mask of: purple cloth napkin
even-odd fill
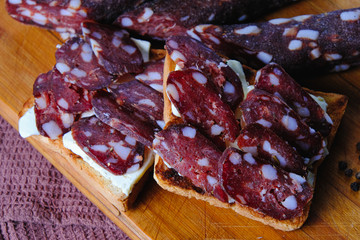
[[[79,191],[35,149],[25,140],[20,137],[17,131],[10,126],[4,119],[0,117],[0,240],[5,239],[130,239],[93,204]]]

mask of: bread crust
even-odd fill
[[[112,204],[115,208],[121,212],[126,211],[131,208],[143,186],[152,174],[151,174],[153,169],[151,164],[140,179],[135,184],[129,195],[124,194],[120,188],[112,184],[110,180],[104,177],[97,171],[93,168],[79,156],[73,153],[68,149],[63,146],[62,138],[54,140],[40,135],[36,135],[31,137],[35,139],[47,148],[63,156],[70,165],[73,166],[78,173],[90,181],[91,181],[92,187]],[[23,116],[30,108],[34,106],[34,97],[32,97],[26,101],[22,109],[19,114],[19,118]],[[147,159],[153,162],[155,154],[150,149],[146,148],[144,155],[144,159]]]
[[[173,169],[168,168],[161,158],[156,154],[154,168],[154,178],[159,185],[164,189],[186,197],[193,197],[207,202],[217,207],[230,208],[241,215],[283,231],[291,231],[299,228],[303,225],[307,218],[310,210],[311,201],[306,205],[302,214],[292,219],[286,220],[279,220],[266,215],[251,208],[238,203],[233,203],[231,204],[222,202],[216,198],[207,193],[202,189],[194,186],[188,178],[181,176]],[[319,92],[306,89],[305,90],[314,95],[323,97],[328,104],[327,112],[333,121],[334,124],[330,134],[327,139],[328,145],[328,149],[330,148],[345,111],[348,99],[346,96],[340,94]],[[164,104],[164,119],[167,127],[182,122],[181,119],[172,114],[171,103],[167,95],[165,90],[168,74],[175,69],[175,64],[168,55],[166,55],[164,69]],[[254,81],[255,71],[245,66],[244,67],[248,82],[253,83]],[[323,162],[324,157],[313,165],[312,172],[315,176],[319,165]]]

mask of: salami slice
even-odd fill
[[[255,68],[259,68],[268,63],[275,62],[282,66],[289,73],[308,73],[312,70],[321,71],[341,71],[346,70],[353,66],[360,64],[360,43],[357,39],[360,34],[360,30],[359,26],[360,22],[360,8],[354,8],[355,9],[339,10],[317,15],[304,15],[291,18],[284,18],[274,19],[267,22],[247,24],[239,24],[223,26],[197,26],[190,31],[192,35],[196,36],[216,50],[222,52],[228,57],[242,60],[242,63],[249,65]],[[209,36],[215,37],[219,41],[213,42]]]
[[[162,93],[163,91],[163,75],[164,63],[164,59],[159,59],[161,60],[151,61],[144,64],[144,71],[141,73],[135,76],[136,79],[140,81],[158,91]]]
[[[64,76],[60,74],[57,70],[54,70],[51,79],[51,88],[55,101],[59,108],[66,112],[70,113],[79,114],[83,112],[88,111],[92,108],[91,101],[92,93],[87,90],[65,81]]]
[[[266,162],[277,166],[289,172],[293,172],[302,175],[304,175],[306,169],[306,165],[303,158],[285,141],[270,129],[256,123],[245,126],[243,129],[242,129],[236,141],[237,145],[242,151],[251,153],[253,156],[258,157]]]
[[[234,200],[242,205],[250,207],[261,213],[279,220],[291,219],[303,215],[307,205],[311,200],[313,196],[313,190],[304,178],[294,173],[289,173],[281,169],[265,163],[255,158],[249,153],[244,153],[234,148],[229,148],[223,154],[221,158],[222,165],[221,174],[221,182],[225,190]]]
[[[170,2],[165,0],[156,0],[144,4],[132,11],[124,13],[114,22],[122,27],[136,32],[142,35],[147,35],[156,38],[164,39],[170,36],[175,35],[184,34],[188,28],[201,23],[217,23],[221,24],[228,23],[235,23],[241,21],[248,20],[261,15],[273,9],[294,1],[295,0],[229,0],[225,1],[221,0],[210,1],[192,0],[174,0]]]
[[[111,94],[104,91],[99,91],[93,96],[92,103],[95,114],[100,120],[108,125],[124,134],[132,137],[138,141],[146,146],[151,146],[154,138],[154,134],[157,129],[146,121],[142,116],[116,103],[116,101]]]
[[[111,23],[120,14],[126,10],[131,8],[142,2],[142,0],[110,0],[105,1],[89,0],[64,0],[60,1],[46,0],[27,0],[22,1],[6,0],[6,7],[9,14],[15,19],[26,24],[30,24],[49,29],[54,30],[58,32],[81,33],[81,22],[88,19],[104,23]]]
[[[52,139],[56,139],[63,135],[64,133],[68,132],[74,121],[75,115],[71,113],[67,113],[60,109],[57,104],[54,95],[52,91],[52,87],[51,82],[53,77],[61,78],[60,73],[54,69],[46,73],[39,75],[34,84],[33,89],[33,93],[35,100],[35,108],[36,124],[39,131],[41,135],[48,137]]]
[[[83,118],[76,122],[71,129],[73,137],[82,150],[101,166],[116,175],[121,175],[133,172],[139,169],[143,165],[144,146],[133,138],[122,134],[118,131],[103,123],[95,117],[88,118]]]
[[[324,153],[325,143],[320,133],[315,131],[302,121],[299,115],[294,111],[284,102],[279,98],[264,91],[259,89],[254,89],[248,93],[247,97],[240,105],[242,112],[242,122],[246,125],[252,123],[258,123],[274,131],[278,135],[291,144],[303,157],[311,158],[311,162],[321,159]]]
[[[167,165],[176,170],[182,176],[189,178],[194,185],[203,189],[210,194],[216,197],[223,202],[227,202],[228,199],[220,185],[218,170],[218,162],[222,153],[212,142],[198,132],[195,128],[188,125],[172,125],[166,129],[157,133],[153,142],[153,147]]]
[[[257,72],[255,87],[276,95],[281,98],[298,113],[301,118],[310,126],[321,133],[324,137],[328,136],[331,130],[333,122],[326,112],[321,107],[312,97],[288,74],[284,70],[280,65],[272,63],[267,65]]]
[[[90,90],[94,90],[101,89],[108,86],[112,81],[114,77],[106,71],[103,67],[98,64],[97,59],[93,53],[90,45],[80,38],[76,37],[67,41],[57,50],[55,54],[56,60],[56,66],[57,70],[61,72],[65,77],[66,81],[74,84],[82,88]]]
[[[184,120],[199,129],[207,136],[220,146],[224,146],[225,141],[234,142],[240,130],[239,125],[235,118],[234,114],[231,110],[229,106],[222,102],[216,92],[206,87],[207,79],[202,73],[196,70],[189,69],[184,71],[174,71],[169,74],[167,82],[166,92],[171,102],[176,108]]]
[[[222,97],[223,101],[228,104],[234,110],[243,99],[242,83],[236,73],[226,64],[222,60],[215,52],[198,41],[189,37],[175,36],[169,38],[166,43],[166,48],[171,58],[177,65],[183,69],[197,69],[203,72],[208,79],[215,85],[218,92]]]
[[[122,83],[115,83],[109,86],[109,89],[114,95],[118,104],[123,105],[136,111],[140,114],[146,119],[154,125],[162,129],[165,125],[163,119],[163,110],[164,106],[163,95],[157,91],[150,87],[136,80],[133,80],[128,82]]]
[[[90,41],[90,44],[95,55],[98,59],[99,64],[105,68],[111,75],[123,75],[127,73],[140,73],[143,69],[143,60],[141,52],[130,38],[128,32],[113,26],[97,24],[93,22],[87,21],[82,23],[82,28],[84,36]]]

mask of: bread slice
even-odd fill
[[[131,208],[143,186],[151,175],[154,158],[155,155],[151,149],[146,148],[144,155],[144,163],[142,168],[140,168],[141,174],[132,182],[132,186],[127,186],[131,188],[129,194],[125,193],[122,188],[118,186],[108,178],[95,169],[81,157],[64,147],[62,138],[54,140],[40,135],[34,135],[33,138],[47,148],[59,154],[64,157],[70,166],[76,168],[76,172],[91,183],[92,188],[106,199],[119,211],[125,211]],[[28,110],[34,106],[34,99],[32,96],[24,105],[19,114],[20,119]]]
[[[286,220],[277,220],[242,204],[236,203],[231,204],[222,202],[216,198],[207,193],[202,189],[193,185],[190,179],[180,175],[173,169],[168,167],[158,155],[156,155],[155,160],[154,173],[154,177],[158,184],[164,189],[186,197],[193,197],[207,202],[217,207],[230,208],[241,215],[253,219],[280,230],[289,231],[300,228],[304,223],[308,216],[311,202],[306,206],[302,215],[292,219]],[[347,97],[343,95],[332,93],[326,93],[308,90],[312,94],[316,96],[320,96],[324,98],[328,105],[327,112],[333,121],[334,124],[330,134],[327,139],[329,149],[332,143],[345,111],[347,103]],[[171,104],[164,90],[164,103],[165,103],[164,118],[167,127],[174,124],[183,123],[182,119],[172,114]],[[165,89],[168,74],[175,69],[175,64],[167,54],[165,61],[164,74],[164,89]],[[314,187],[315,183],[314,175],[315,176],[318,167],[324,159],[322,159],[313,166],[308,180]],[[253,83],[254,81],[255,71],[244,66],[244,71],[248,82]]]

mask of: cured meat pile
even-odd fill
[[[144,148],[151,146],[155,131],[159,131],[164,125],[162,118],[163,114],[163,98],[161,93],[151,87],[152,81],[142,82],[134,78],[140,74],[149,75],[150,70],[152,75],[161,76],[163,71],[157,66],[164,61],[161,59],[148,62],[144,65],[142,54],[135,43],[126,31],[118,28],[86,21],[81,24],[84,38],[76,37],[70,39],[60,46],[56,53],[56,63],[53,69],[46,73],[40,75],[34,83],[33,92],[35,103],[36,124],[41,134],[52,139],[57,139],[70,130],[75,140],[85,152],[102,166],[115,174],[122,174],[135,171],[141,167],[143,160]],[[160,76],[156,83],[163,80]]]
[[[230,203],[234,200],[237,204],[250,207],[261,213],[279,220],[293,219],[303,215],[313,195],[313,187],[306,180],[307,168],[325,156],[326,145],[324,139],[330,132],[333,122],[308,92],[304,91],[278,64],[269,64],[257,72],[253,87],[243,92],[242,81],[247,81],[240,72],[236,72],[212,50],[196,40],[188,37],[177,36],[168,38],[166,45],[170,58],[177,64],[177,70],[170,73],[166,83],[166,92],[171,104],[172,111],[183,120],[184,124],[169,123],[166,129],[156,134],[153,147],[168,166],[175,169],[180,175],[189,179],[197,187],[201,188],[205,193],[215,197],[223,202]],[[240,89],[241,93],[235,98],[225,97],[234,95],[235,89]],[[227,99],[239,99],[234,102]],[[242,122],[240,130],[238,121]]]

